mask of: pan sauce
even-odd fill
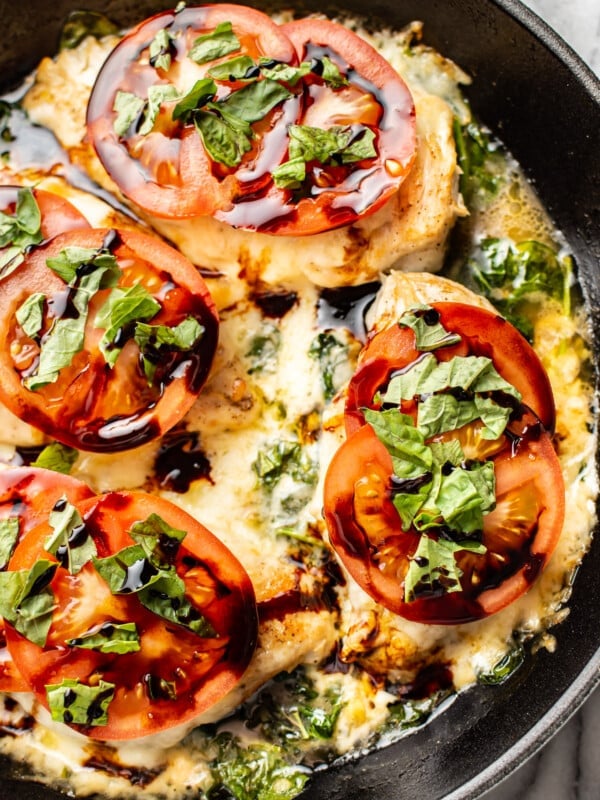
[[[271,598],[261,633],[261,645],[248,674],[227,708],[220,707],[202,723],[217,721],[277,672],[302,664],[324,704],[341,708],[331,738],[301,740],[300,757],[310,764],[377,744],[375,731],[383,743],[402,734],[402,723],[388,724],[390,705],[398,718],[410,723],[432,708],[418,687],[426,667],[440,699],[477,681],[524,641],[553,649],[553,638],[548,629],[565,615],[571,577],[587,546],[593,522],[596,479],[592,466],[595,449],[592,391],[585,378],[585,310],[576,306],[568,317],[554,301],[535,304],[534,344],[549,373],[558,409],[557,441],[567,489],[568,517],[562,539],[546,572],[527,595],[492,618],[456,627],[426,626],[407,622],[379,608],[350,580],[337,588],[339,613],[320,606],[314,611],[296,611],[293,624],[274,601],[269,569],[289,574],[290,555],[301,562],[304,595],[321,599],[329,588],[330,563],[311,563],[323,557],[321,547],[305,549],[291,538],[273,532],[292,526],[308,537],[321,536],[319,480],[309,467],[304,481],[285,474],[271,493],[263,490],[253,468],[259,450],[278,438],[301,442],[308,464],[317,463],[321,476],[339,439],[339,401],[326,403],[322,378],[325,365],[297,343],[313,342],[318,333],[319,290],[308,277],[289,273],[273,259],[261,277],[296,298],[284,314],[269,314],[254,295],[257,264],[244,262],[246,277],[238,278],[242,259],[232,256],[228,277],[211,277],[211,288],[222,313],[220,356],[208,386],[185,423],[210,466],[211,482],[200,476],[182,493],[168,479],[160,486],[156,478],[159,453],[154,445],[141,448],[127,458],[81,454],[72,473],[99,490],[140,486],[161,492],[201,519],[239,556],[253,578],[259,600]],[[32,764],[35,774],[69,790],[106,796],[133,795],[177,797],[209,788],[214,777],[210,764],[216,756],[212,730],[194,730],[180,745],[178,729],[147,741],[115,747],[94,745],[42,719],[33,725],[27,713],[40,714],[27,697],[18,697],[19,708],[6,698],[4,725],[21,733],[2,737],[0,749]],[[460,236],[445,266],[469,284],[472,278],[462,267],[482,236],[508,236],[517,242],[531,238],[567,250],[514,163],[501,159],[501,188],[495,199],[460,223]],[[467,78],[437,54],[419,48],[407,49],[408,35],[385,32],[372,39],[419,93],[441,95],[464,123],[469,113],[457,86]],[[391,304],[399,313],[403,303],[436,299],[445,287],[427,275],[385,281],[368,319],[372,326]],[[334,363],[326,365],[336,390],[342,394],[361,342],[337,320]],[[15,463],[24,445],[41,443],[41,435],[3,415],[1,429],[6,432],[1,452],[5,463]],[[55,178],[46,178],[100,225],[118,213]],[[87,63],[87,71],[72,69],[89,87],[103,51],[90,39],[80,49],[98,52]],[[260,735],[235,718],[222,724],[246,741],[260,741]],[[278,772],[279,797],[287,797],[303,782]],[[32,91],[26,104],[33,119],[43,117],[42,100]],[[8,162],[29,181],[38,180],[41,172]],[[78,101],[61,119],[77,131],[72,118],[85,104]],[[205,267],[202,253],[195,255],[187,238],[181,245],[187,255]],[[264,352],[279,337],[276,369]],[[258,715],[251,702],[245,706],[245,715]],[[68,147],[77,146],[65,134],[57,133]],[[179,244],[177,230],[164,229]],[[232,517],[231,496],[238,506]],[[337,659],[330,654],[338,642]],[[8,170],[2,180],[13,181]]]

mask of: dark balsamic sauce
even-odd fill
[[[319,326],[326,329],[343,327],[348,329],[360,341],[366,341],[367,326],[365,320],[365,316],[381,286],[380,282],[371,282],[362,285],[322,290],[318,303],[318,314],[317,318]]]
[[[204,479],[212,483],[210,462],[200,446],[198,433],[179,429],[171,431],[162,438],[161,445],[154,463],[154,473],[159,486],[163,489],[167,489],[180,493],[184,493],[188,491],[192,482],[197,480]]]
[[[265,289],[252,292],[251,299],[254,303],[261,311],[263,316],[274,319],[280,319],[286,315],[298,302],[298,296],[295,291],[291,291],[272,289]]]

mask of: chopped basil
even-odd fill
[[[26,388],[33,391],[49,383],[55,382],[63,368],[70,366],[75,355],[83,349],[89,302],[100,289],[108,288],[115,285],[120,274],[120,269],[114,256],[102,248],[96,250],[87,248],[71,247],[64,249],[57,257],[46,259],[47,265],[72,288],[71,303],[79,315],[73,318],[68,317],[56,319],[50,329],[41,339],[39,360],[35,372],[24,379],[23,383]]]
[[[31,466],[52,470],[64,474],[69,474],[74,464],[78,457],[78,451],[75,449],[61,443],[55,442],[48,445],[41,451],[36,460],[32,462]]]
[[[18,540],[20,531],[20,520],[17,515],[16,517],[10,517],[0,520],[0,570],[5,569],[11,557]]]
[[[185,123],[191,120],[194,113],[203,107],[209,102],[213,100],[217,92],[217,87],[213,80],[207,78],[203,78],[198,80],[190,90],[179,101],[175,107],[172,114],[173,120]]]
[[[318,360],[320,365],[320,372],[325,400],[331,400],[342,384],[337,373],[339,369],[346,366],[348,362],[348,345],[338,339],[334,333],[328,332],[320,332],[312,342],[309,349],[309,356]]]
[[[202,140],[204,146],[213,161],[224,164],[229,167],[235,167],[241,162],[243,155],[251,149],[250,132],[246,123],[232,126],[222,117],[208,111],[201,110],[195,113],[194,120],[196,129]]]
[[[44,545],[46,551],[56,556],[59,561],[70,573],[74,575],[80,572],[84,565],[97,555],[96,547],[93,539],[89,533],[77,508],[68,502],[64,495],[55,505],[49,516],[49,523],[53,530],[53,534],[48,537]]]
[[[253,469],[263,486],[270,488],[277,484],[284,474],[290,475],[296,482],[312,485],[317,481],[317,467],[307,454],[305,450],[298,441],[280,440],[276,442],[268,444],[258,451],[256,460],[252,464]]]
[[[210,745],[214,757],[209,763],[216,790],[215,797],[222,795],[240,800],[293,800],[303,790],[310,776],[309,768],[287,763],[283,748],[278,746],[252,743],[243,746],[237,737],[228,732],[223,732],[212,738]],[[214,794],[210,790],[209,797]]]
[[[52,612],[55,606],[54,594],[49,586],[59,565],[41,558],[29,569],[0,572],[0,615],[11,624],[25,637],[39,646],[44,648],[52,619]]]
[[[311,66],[309,62],[303,62],[298,66],[289,65],[283,62],[274,62],[270,59],[264,57],[259,60],[258,67],[263,76],[277,81],[281,81],[293,86],[303,77],[307,75],[311,72]]]
[[[33,339],[37,337],[43,326],[44,310],[44,305],[46,297],[43,293],[37,292],[29,296],[21,305],[17,310],[15,314],[16,318],[26,335]]]
[[[458,162],[461,169],[460,189],[468,208],[486,207],[497,194],[504,180],[503,173],[505,169],[503,157],[497,142],[493,141],[485,130],[474,121],[463,127],[456,119],[454,126],[454,134],[457,150]]]
[[[148,100],[144,115],[144,120],[139,130],[140,135],[148,135],[153,129],[161,107],[162,103],[178,100],[180,95],[176,87],[170,84],[160,84],[158,85],[150,86],[148,90]]]
[[[419,532],[432,528],[448,528],[460,535],[469,535],[482,530],[484,514],[492,510],[495,504],[495,484],[493,462],[466,462],[458,442],[426,444],[424,434],[416,428],[411,417],[393,409],[378,411],[367,409],[364,417],[391,455],[394,474],[392,481],[393,503],[399,514],[404,531],[413,525]]]
[[[442,594],[461,591],[460,578],[462,574],[455,557],[457,553],[466,550],[473,553],[482,554],[486,553],[486,548],[480,543],[467,540],[459,542],[443,539],[434,539],[427,535],[422,535],[417,548],[411,559],[404,583],[405,602],[411,602],[424,596],[438,596]]]
[[[428,306],[420,306],[405,312],[398,321],[399,326],[411,328],[415,334],[415,346],[417,350],[425,352],[459,343],[461,339],[459,334],[446,331],[440,322],[438,312]]]
[[[105,329],[99,345],[107,363],[114,366],[125,342],[133,336],[135,323],[152,319],[161,309],[161,305],[147,290],[143,285],[137,284],[126,288],[117,287],[113,288],[109,296],[98,312],[95,319],[95,327]]]
[[[119,30],[117,25],[112,22],[104,15],[96,12],[90,11],[75,10],[70,13],[63,27],[59,43],[59,49],[74,49],[88,36],[92,36],[99,39],[112,34],[117,34]]]
[[[469,261],[469,266],[481,290],[518,329],[531,339],[532,327],[527,316],[528,306],[549,297],[561,304],[564,314],[569,316],[571,303],[571,286],[573,278],[573,261],[571,256],[558,254],[553,248],[532,239],[517,243],[505,238],[486,238],[481,241],[477,254]]]
[[[276,186],[282,189],[299,189],[306,178],[306,162],[301,156],[282,163],[272,170],[272,176]]]
[[[276,369],[278,353],[281,345],[281,331],[277,326],[270,323],[263,323],[259,333],[255,334],[251,340],[249,347],[244,356],[251,360],[251,365],[248,369],[248,374],[272,372]]]
[[[207,75],[215,80],[224,81],[239,81],[247,79],[255,79],[254,75],[250,78],[246,78],[249,72],[252,72],[255,67],[255,63],[252,58],[246,55],[242,55],[221,63],[212,67],[208,70]]]
[[[393,377],[381,398],[383,403],[399,405],[402,400],[419,399],[417,428],[428,438],[437,434],[457,429],[480,418],[485,426],[481,433],[482,438],[497,439],[502,434],[508,422],[511,412],[510,404],[496,402],[490,393],[508,396],[520,403],[521,396],[518,390],[500,376],[490,358],[475,356],[457,356],[447,361],[439,362],[429,352],[409,369]],[[458,397],[454,395],[453,391],[460,392]]]
[[[163,325],[153,325],[143,322],[136,322],[134,333],[134,338],[140,350],[145,374],[149,384],[153,384],[157,365],[160,361],[162,352],[175,350],[182,352],[190,351],[197,345],[204,333],[204,328],[194,317],[188,317],[174,327]]]
[[[74,638],[66,640],[67,644],[74,647],[93,650],[103,653],[125,654],[140,651],[139,635],[135,623],[125,623],[107,622]]]
[[[171,63],[171,50],[174,39],[171,33],[166,29],[161,29],[156,34],[149,47],[149,63],[156,69],[169,70]]]
[[[118,137],[125,137],[133,126],[137,121],[142,113],[146,104],[144,99],[130,92],[118,91],[115,96],[113,108],[117,115],[113,123],[113,128]]]
[[[348,85],[348,79],[342,75],[338,66],[327,56],[323,56],[322,58],[317,60],[315,64],[311,64],[311,71],[321,75],[322,80],[327,84],[333,88],[339,88]]]
[[[0,274],[5,275],[12,271],[23,261],[24,253],[28,247],[39,244],[42,240],[41,225],[41,213],[38,206],[31,188],[25,187],[18,190],[16,206],[14,216],[0,211],[0,247],[4,250],[0,255]]]
[[[219,109],[223,109],[228,113],[248,123],[253,123],[261,120],[277,105],[293,95],[288,89],[277,82],[269,79],[265,79],[247,85],[229,95],[217,103]]]
[[[201,64],[211,61],[237,51],[241,48],[240,42],[233,32],[232,24],[228,20],[217,25],[214,31],[208,34],[201,35],[194,40],[192,47],[188,53],[188,57],[196,63]]]
[[[95,568],[108,585],[113,594],[136,594],[141,604],[156,615],[182,626],[203,637],[217,637],[216,631],[208,621],[185,596],[185,584],[173,566],[174,559],[185,532],[172,528],[158,515],[152,514],[145,520],[134,524],[129,533],[137,544],[127,547],[108,557],[94,559]]]
[[[313,682],[302,667],[289,674],[282,674],[268,685],[257,697],[246,704],[244,711],[247,726],[252,729],[259,728],[263,736],[271,742],[284,747],[299,741],[331,739],[344,704],[339,686],[333,686],[321,694],[317,691]]]
[[[90,726],[105,726],[108,722],[108,708],[114,696],[115,684],[100,680],[98,685],[91,686],[83,683],[76,679],[65,679],[59,684],[50,684],[45,687],[52,720],[63,723]]]

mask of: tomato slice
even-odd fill
[[[41,213],[41,234],[44,239],[48,239],[62,232],[91,227],[83,214],[66,199],[48,191],[35,188],[31,190]],[[2,185],[0,189],[0,209],[4,214],[15,215],[19,191],[24,187],[13,185]]]
[[[19,467],[0,471],[0,520],[18,519],[18,536],[21,538],[40,523],[45,520],[57,501],[64,496],[73,503],[92,497],[93,492],[85,483],[69,476],[48,470],[31,467]],[[0,619],[0,691],[7,692],[29,691],[29,685],[21,676],[14,663],[6,646],[4,628],[4,622]]]
[[[367,43],[338,24],[322,20],[302,21],[279,26],[260,12],[242,6],[219,4],[160,14],[142,23],[123,39],[110,56],[98,76],[87,110],[88,137],[106,170],[127,198],[154,216],[172,218],[211,216],[236,228],[286,235],[307,235],[345,225],[375,211],[396,191],[413,164],[416,140],[413,100],[407,87],[390,65]],[[220,26],[230,24],[235,44],[196,56],[197,39],[217,35]],[[213,81],[211,90],[189,102],[190,90],[200,81]],[[291,148],[294,130],[301,126],[301,155]],[[158,63],[155,57],[158,39],[163,42],[163,59]],[[123,103],[134,109],[129,116],[120,113]],[[162,97],[155,115],[153,97]],[[323,137],[334,138],[325,145]]]
[[[205,283],[191,263],[171,247],[152,237],[132,231],[88,230],[59,235],[28,253],[23,263],[0,283],[0,310],[3,347],[0,353],[0,398],[13,413],[63,443],[79,449],[108,452],[138,446],[164,433],[183,417],[196,398],[206,378],[216,348],[218,315]],[[116,287],[99,288],[95,291],[82,289],[94,267],[93,262],[79,264],[70,282],[48,267],[46,260],[60,258],[63,253],[78,253],[77,247],[103,254],[100,258],[115,258],[110,269],[118,272]],[[141,317],[124,310],[101,321],[98,314],[109,309],[114,293],[133,291],[135,286],[155,308]],[[24,303],[40,298],[42,313],[37,332],[17,317]],[[145,343],[138,344],[139,323],[148,324]],[[79,325],[82,340],[73,341],[73,329]],[[188,336],[180,342],[181,326],[188,326]],[[104,334],[111,329],[113,334],[102,350]],[[71,356],[70,361],[59,354],[66,350]]]
[[[188,600],[196,616],[201,615],[210,627],[200,632],[155,613],[140,601],[137,591],[144,570],[151,569],[148,560],[131,564],[121,593],[114,593],[90,559],[74,575],[60,563],[49,585],[56,603],[44,648],[38,645],[7,624],[7,643],[16,665],[41,703],[49,708],[46,686],[60,685],[65,679],[96,687],[103,681],[114,686],[105,724],[71,721],[65,712],[63,721],[92,738],[103,740],[119,740],[137,738],[189,722],[208,709],[237,684],[252,656],[257,634],[257,616],[253,588],[247,573],[225,545],[196,520],[165,499],[140,492],[107,493],[75,504],[83,519],[86,535],[93,540],[100,560],[135,544],[131,534],[134,525],[158,516],[163,524],[186,534],[176,550],[162,534],[158,537],[170,564],[185,587],[184,598],[170,600],[172,610]],[[86,634],[133,623],[140,648],[126,653],[103,652],[81,646]],[[40,559],[57,560],[44,549],[52,528],[46,521],[35,528],[19,544],[10,563],[10,570],[29,569]]]
[[[506,444],[493,458],[496,480],[496,508],[485,516],[481,541],[486,550],[480,554],[459,549],[456,555],[456,563],[461,573],[459,590],[445,591],[441,583],[411,600],[406,601],[405,582],[410,564],[416,559],[421,534],[412,527],[404,532],[399,514],[393,504],[392,461],[388,451],[368,423],[359,429],[339,448],[330,465],[324,485],[324,512],[332,545],[350,574],[371,597],[395,613],[417,622],[448,624],[469,622],[499,611],[526,591],[547,563],[561,533],[565,507],[563,477],[550,437],[530,415],[533,424],[524,426],[518,439]],[[441,534],[431,534],[437,540]]]
[[[445,302],[431,304],[439,321],[447,331],[461,335],[461,343],[435,349],[433,353],[438,361],[446,361],[456,356],[484,356],[491,359],[498,373],[521,393],[523,403],[535,413],[549,432],[553,432],[555,425],[555,407],[551,385],[547,374],[536,353],[519,331],[502,317],[484,309],[466,304]],[[377,408],[376,394],[386,388],[392,376],[415,362],[423,354],[415,348],[415,334],[411,329],[398,324],[378,333],[369,340],[360,355],[357,369],[349,384],[345,410],[345,430],[349,436],[364,424],[363,408]]]
[[[325,19],[307,18],[282,25],[282,30],[291,40],[301,61],[322,61],[325,56],[336,64],[348,82],[346,86],[334,88],[315,82],[308,86],[299,124],[328,129],[340,125],[361,125],[375,133],[376,156],[365,160],[337,175],[334,170],[314,166],[308,195],[297,200],[296,212],[273,230],[280,234],[313,233],[348,224],[377,210],[394,194],[410,171],[415,157],[416,139],[414,100],[404,81],[387,61],[372,47],[360,37],[341,25]]]
[[[275,23],[260,11],[243,6],[223,3],[158,14],[143,22],[126,35],[107,59],[95,83],[88,106],[87,123],[89,138],[106,170],[125,195],[140,207],[157,216],[173,218],[210,215],[218,209],[227,209],[241,192],[235,172],[213,162],[204,147],[194,124],[181,124],[171,119],[175,101],[165,103],[158,123],[147,136],[131,130],[124,136],[118,136],[114,126],[117,115],[114,109],[115,99],[121,91],[147,99],[149,87],[172,84],[181,95],[191,90],[197,80],[203,79],[210,68],[233,57],[246,56],[256,60],[262,57],[286,63],[296,63],[293,46]],[[230,23],[241,46],[226,54],[197,64],[188,55],[198,37],[210,35],[223,23]],[[257,151],[272,147],[283,154],[285,144],[277,144],[278,133],[266,136],[270,127],[283,119],[279,110],[269,114],[251,151],[244,159],[243,166],[257,158]],[[149,49],[156,36],[165,30],[168,36],[168,66],[156,68],[151,65]],[[225,81],[219,84],[220,95],[228,87],[241,88],[244,83]]]

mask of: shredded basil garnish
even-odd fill
[[[11,624],[25,637],[39,646],[44,648],[52,619],[52,612],[55,606],[54,594],[49,586],[59,564],[41,558],[29,569],[0,572],[0,615]]]
[[[135,623],[126,623],[106,622],[101,625],[76,637],[66,640],[66,644],[74,647],[93,650],[103,653],[125,654],[140,651],[140,638]]]
[[[14,270],[23,260],[24,254],[28,247],[39,244],[42,240],[41,225],[41,214],[32,190],[28,186],[17,190],[17,201],[14,216],[0,211],[0,248],[4,248],[0,255],[0,275],[5,276]]]
[[[110,366],[114,366],[126,341],[134,336],[135,327],[138,322],[150,320],[161,310],[161,305],[147,290],[142,284],[137,284],[125,288],[117,287],[113,288],[107,299],[98,312],[95,319],[95,327],[105,329],[99,344],[100,349],[106,361]]]
[[[0,570],[5,569],[16,546],[20,532],[20,520],[18,516],[10,517],[0,520]]]
[[[42,450],[36,460],[32,464],[33,467],[48,469],[64,474],[69,474],[78,456],[77,450],[61,443],[53,442]]]
[[[457,542],[440,538],[433,538],[428,535],[422,535],[419,542],[417,549],[410,559],[410,563],[404,581],[405,602],[411,602],[423,596],[434,596],[461,591],[460,579],[462,572],[458,566],[456,559],[456,554],[462,551],[467,551],[477,554],[484,554],[486,550],[485,546],[480,543],[467,540]]]
[[[108,708],[114,696],[115,684],[101,680],[97,685],[91,686],[74,679],[65,679],[59,684],[51,684],[46,686],[46,694],[52,718],[55,721],[68,724],[75,724],[87,726],[105,726],[108,722]]]
[[[64,495],[55,505],[49,516],[49,523],[54,532],[46,539],[44,546],[46,551],[56,556],[62,565],[73,575],[78,574],[86,563],[97,555],[96,547],[93,539],[89,533],[77,508],[67,501]]]
[[[202,35],[196,38],[188,54],[189,58],[198,64],[203,64],[237,51],[241,46],[240,41],[234,33],[231,22],[225,21],[216,26],[215,30],[210,33]]]

